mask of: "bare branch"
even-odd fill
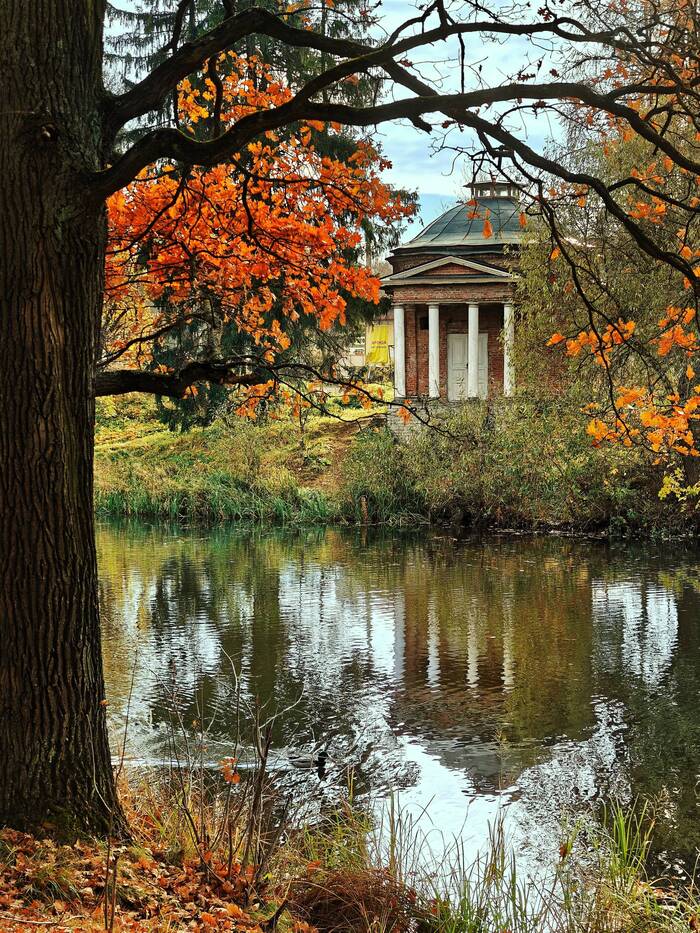
[[[469,34],[486,34],[520,37],[551,37],[579,43],[595,43],[621,50],[638,49],[640,44],[624,28],[592,32],[581,23],[568,17],[554,17],[549,21],[530,23],[517,23],[502,21],[497,18],[459,24],[441,17],[440,26],[398,40],[399,30],[395,31],[389,41],[375,48],[350,40],[337,38],[292,26],[265,9],[252,8],[227,19],[219,26],[195,41],[186,43],[152,72],[122,95],[111,99],[106,110],[106,135],[115,135],[119,128],[128,122],[158,108],[179,82],[202,67],[211,58],[231,48],[247,36],[259,34],[278,39],[289,46],[312,48],[354,61],[355,66],[346,73],[351,74],[399,57],[417,48],[423,48],[456,36],[461,38]]]
[[[618,100],[619,92],[599,93],[580,82],[562,82],[530,85],[511,83],[496,87],[478,89],[462,94],[438,94],[431,90],[429,95],[422,95],[368,107],[357,107],[336,103],[313,102],[308,98],[322,83],[318,77],[288,102],[277,107],[247,115],[219,137],[206,142],[199,142],[174,129],[160,129],[147,134],[130,149],[110,168],[93,176],[90,184],[94,194],[103,199],[126,185],[150,164],[159,159],[168,159],[192,165],[212,166],[227,160],[258,136],[270,130],[275,130],[300,120],[332,121],[354,126],[368,126],[403,118],[419,121],[424,114],[443,113],[464,124],[494,127],[494,135],[500,127],[471,113],[467,122],[467,112],[490,104],[526,100],[576,100],[623,119],[643,138],[654,144],[680,167],[700,174],[700,164],[683,155],[667,138],[663,137],[634,110]],[[322,77],[326,78],[333,72],[333,81],[356,70],[356,61],[337,66]],[[634,86],[634,93],[672,93],[676,88]],[[386,66],[390,74],[397,66],[393,63]]]

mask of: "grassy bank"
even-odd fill
[[[646,452],[618,447],[594,448],[585,431],[585,419],[574,409],[530,401],[501,405],[495,413],[484,406],[469,407],[455,413],[440,431],[417,432],[398,444],[390,431],[368,426],[361,410],[342,410],[344,421],[313,414],[303,426],[289,417],[256,423],[234,418],[181,434],[169,431],[157,419],[149,402],[123,400],[99,411],[96,456],[96,508],[100,515],[123,515],[180,520],[231,521],[272,524],[346,522],[404,524],[428,522],[483,529],[556,530],[624,536],[669,536],[696,531],[696,499],[659,498],[664,473]]]
[[[58,843],[47,831],[41,838],[5,829],[0,832],[0,929],[7,932],[42,927],[63,931],[231,931],[298,933],[611,933],[694,930],[700,922],[699,894],[690,878],[681,885],[647,875],[646,860],[653,824],[649,809],[627,812],[614,808],[599,823],[562,834],[560,853],[541,882],[523,875],[497,826],[481,857],[469,865],[455,842],[435,865],[424,858],[425,839],[411,820],[392,808],[380,836],[377,824],[349,799],[309,825],[291,821],[288,808],[271,806],[270,789],[257,772],[241,778],[229,769],[229,782],[206,783],[199,772],[121,777],[121,796],[132,830],[131,839]]]
[[[328,494],[326,475],[356,430],[355,426],[342,424],[332,418],[316,418],[303,430],[290,419],[268,421],[260,424],[237,418],[181,433],[170,432],[157,418],[151,402],[122,400],[99,412],[96,440],[95,503],[98,514],[188,520],[287,523],[323,523],[337,518],[335,497]]]

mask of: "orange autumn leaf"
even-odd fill
[[[587,433],[592,436],[594,442],[598,443],[609,435],[609,431],[608,426],[600,419],[595,418],[591,420],[587,426]]]
[[[485,238],[489,238],[493,236],[493,228],[490,219],[486,218],[483,225],[482,233]]]
[[[644,397],[645,393],[643,389],[638,388],[626,389],[622,388],[619,396],[616,401],[616,405],[618,408],[632,405]]]
[[[558,332],[554,333],[548,340],[546,344],[548,346],[554,346],[560,343],[566,339],[564,335]]]

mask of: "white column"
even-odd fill
[[[515,379],[513,358],[514,352],[514,307],[510,302],[504,305],[504,332],[503,336],[504,358],[504,396],[513,396],[515,387]]]
[[[470,304],[468,310],[468,366],[467,393],[468,397],[475,398],[479,396],[479,304]]]
[[[403,399],[406,395],[405,334],[405,318],[404,307],[400,305],[395,305],[393,309],[394,335],[394,380],[395,396]]]
[[[429,353],[428,362],[429,378],[428,382],[429,386],[429,398],[440,398],[440,350],[439,305],[435,304],[431,304],[428,309],[429,313]]]

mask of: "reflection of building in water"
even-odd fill
[[[225,530],[204,536],[101,529],[100,534],[104,653],[111,727],[116,740],[129,708],[131,749],[138,755],[167,756],[168,680],[174,671],[187,725],[203,707],[216,713],[216,735],[207,749],[213,763],[228,753],[237,725],[230,662],[238,667],[244,694],[269,700],[285,714],[275,723],[274,748],[333,737],[338,755],[345,749],[360,786],[379,792],[400,788],[421,806],[440,797],[448,832],[460,824],[468,802],[472,828],[478,807],[491,819],[500,799],[527,810],[535,827],[568,800],[598,798],[613,786],[616,793],[670,793],[684,833],[698,821],[695,788],[700,731],[696,708],[700,640],[696,565],[665,568],[656,559],[632,560],[607,549],[569,541],[501,539],[461,542],[433,536],[360,536],[332,531],[246,536]],[[134,660],[139,674],[131,688]]]
[[[593,622],[596,627],[596,663],[600,671],[615,671],[638,678],[648,687],[657,686],[671,666],[678,641],[678,610],[675,596],[665,588],[644,580],[628,580],[620,582],[593,581],[591,591]]]
[[[238,666],[246,696],[273,697],[277,707],[296,710],[278,737],[365,733],[386,744],[399,735],[418,744],[444,766],[468,773],[472,788],[492,791],[516,781],[523,770],[547,758],[557,742],[586,742],[598,727],[590,698],[601,690],[596,677],[620,671],[653,685],[661,679],[674,653],[678,620],[674,596],[651,581],[607,582],[580,546],[548,541],[468,543],[457,546],[447,539],[394,543],[372,542],[353,551],[348,539],[330,532],[311,548],[302,541],[231,540],[225,548],[184,551],[176,541],[145,548],[131,568],[121,566],[103,574],[108,677],[126,704],[131,676],[126,643],[138,643],[140,668],[153,674],[137,680],[131,710],[150,725],[166,719],[167,692],[162,683],[174,669],[191,718],[196,718],[199,700],[220,713],[222,734],[231,724],[231,660]]]
[[[549,555],[547,543],[530,545],[525,556],[523,549],[505,542],[488,546],[473,544],[456,549],[446,542],[427,549],[423,546],[404,549],[394,601],[397,630],[395,649],[404,653],[393,663],[397,678],[392,697],[391,720],[395,729],[408,729],[448,767],[467,770],[476,790],[494,790],[513,781],[521,770],[542,757],[542,746],[562,734],[578,738],[594,727],[590,703],[590,580],[587,567],[557,544],[557,556]]]

